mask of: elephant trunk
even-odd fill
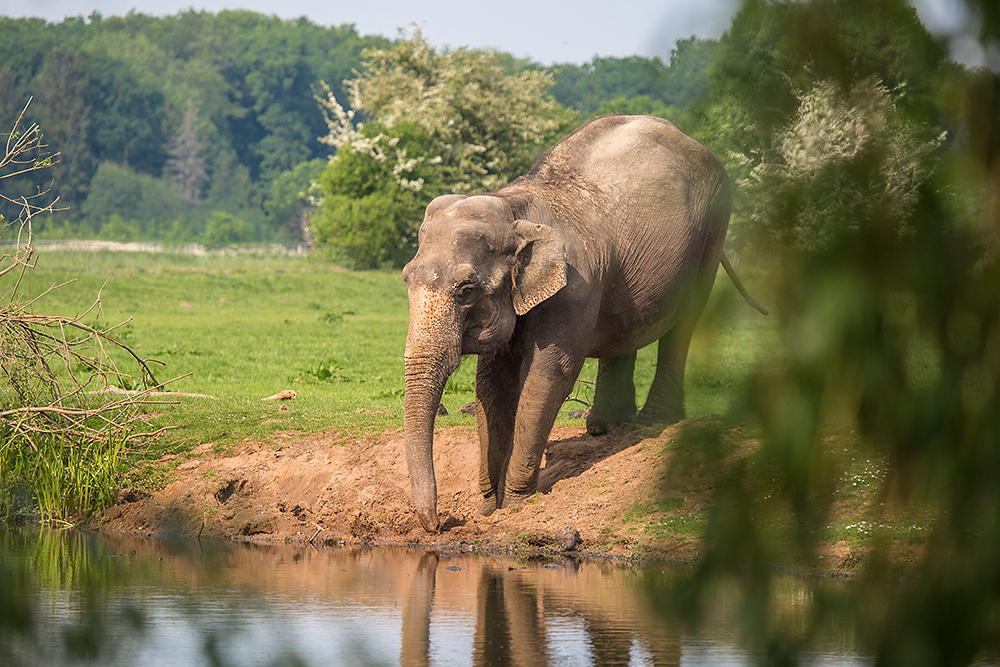
[[[408,469],[413,497],[420,523],[427,532],[434,533],[441,527],[437,512],[437,492],[433,461],[433,432],[435,419],[447,379],[458,367],[461,357],[461,330],[454,312],[454,306],[440,297],[431,299],[425,290],[410,296],[410,324],[406,343],[405,362],[404,436]]]

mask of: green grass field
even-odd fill
[[[38,456],[7,457],[24,471],[6,471],[34,489],[39,514],[57,519],[106,507],[118,486],[149,489],[168,481],[170,466],[143,464],[208,443],[221,451],[249,440],[268,441],[275,433],[336,431],[344,438],[372,437],[402,427],[404,370],[403,359],[408,313],[407,295],[399,272],[349,272],[310,257],[220,254],[198,257],[176,254],[45,252],[22,284],[23,299],[43,294],[54,285],[74,281],[45,295],[31,308],[37,313],[83,316],[85,323],[104,329],[122,324],[111,333],[152,365],[159,379],[170,391],[210,395],[216,398],[179,397],[145,409],[149,430],[173,427],[149,444],[127,447],[109,468],[106,457],[76,461],[56,442]],[[744,303],[728,279],[721,274],[692,345],[685,378],[688,418],[715,413],[734,415],[740,438],[757,438],[766,426],[754,424],[736,402],[747,400],[750,377],[785,361],[778,317],[763,317]],[[843,492],[838,499],[857,503],[831,519],[830,538],[852,544],[892,529],[900,540],[922,539],[925,524],[870,516],[867,509],[881,483],[884,462],[856,454],[862,449],[851,424],[828,423],[823,431],[837,435],[823,447],[833,452],[826,473]],[[474,417],[459,413],[459,407],[474,400],[474,358],[469,357],[449,381],[443,401],[450,414],[437,420],[440,426],[474,427]],[[774,474],[773,449],[751,456],[752,486],[766,498],[782,496]],[[670,507],[634,508],[635,518],[659,512],[663,529],[681,536],[704,530],[705,515],[674,525]],[[655,372],[655,345],[638,353],[636,383],[640,404]],[[589,400],[597,362],[589,359],[573,397]],[[763,273],[746,268],[741,271],[752,292],[767,302]],[[570,414],[586,405],[569,399],[560,412],[559,423],[584,425]],[[285,402],[260,400],[288,388],[298,396]],[[761,511],[782,525],[787,516],[780,507]],[[75,505],[65,509],[67,489],[77,485]],[[121,370],[130,369],[127,354],[115,353]],[[86,477],[93,470],[108,471],[100,480]],[[100,316],[90,307],[100,295]]]
[[[128,322],[113,334],[143,358],[159,362],[153,368],[161,382],[181,377],[167,386],[171,391],[213,395],[219,400],[184,398],[176,405],[157,406],[150,426],[178,426],[161,443],[177,451],[212,441],[221,447],[280,431],[316,431],[335,429],[351,435],[402,427],[403,357],[408,315],[406,291],[398,272],[349,272],[307,257],[215,255],[202,258],[177,254],[41,252],[25,287],[32,297],[65,280],[76,280],[41,299],[34,310],[69,315],[82,314],[100,294],[104,327]],[[691,352],[687,377],[688,416],[726,412],[732,396],[775,335],[771,322],[744,305],[727,279],[722,275]],[[443,401],[450,414],[440,425],[473,424],[473,417],[458,414],[460,406],[474,400],[475,359],[467,357],[449,382]],[[641,404],[655,368],[655,345],[640,352],[636,381]],[[574,395],[587,400],[597,364],[589,360]],[[286,388],[296,391],[298,398],[282,403],[260,400]],[[568,400],[559,418],[564,421],[583,404]]]

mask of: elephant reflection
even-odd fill
[[[640,614],[629,605],[622,606],[635,618],[628,618],[628,613],[613,618],[602,612],[597,604],[590,605],[583,601],[570,602],[569,589],[574,588],[574,571],[565,567],[563,577],[536,576],[540,570],[513,570],[498,564],[481,562],[469,563],[463,560],[463,564],[480,566],[477,590],[475,629],[471,660],[473,665],[546,665],[553,662],[556,651],[564,655],[568,650],[584,659],[589,654],[594,665],[627,665],[633,662],[637,646],[643,646],[651,655],[655,665],[680,665],[680,635],[660,630],[644,635],[635,630]],[[405,605],[402,623],[401,666],[432,665],[430,639],[440,555],[429,551],[419,561]],[[567,622],[587,642],[581,646],[566,637]]]
[[[430,613],[433,606],[437,567],[439,562],[439,554],[435,552],[427,552],[421,557],[405,604],[402,622],[402,644],[400,664],[404,666],[422,667],[430,664]]]

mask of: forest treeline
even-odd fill
[[[328,132],[316,94],[322,81],[342,103],[348,105],[341,83],[362,68],[365,49],[386,49],[393,42],[382,37],[359,35],[353,25],[319,26],[304,18],[290,21],[243,10],[214,13],[190,11],[160,18],[136,13],[118,17],[74,17],[55,24],[38,19],[0,18],[0,133],[9,131],[29,98],[33,99],[26,116],[41,127],[50,151],[59,153],[58,164],[50,170],[5,182],[7,197],[26,196],[51,186],[65,212],[34,221],[37,236],[55,238],[103,237],[119,240],[154,239],[176,242],[201,241],[211,244],[274,239],[293,242],[303,238],[302,192],[319,173],[333,150],[317,140]],[[676,63],[646,58],[598,58],[588,63],[559,65],[551,69],[551,95],[561,104],[584,115],[595,115],[608,100],[641,98],[649,109],[682,108],[705,91],[707,56],[714,44],[694,39],[679,43]],[[497,53],[505,71],[542,70],[538,64]]]
[[[721,156],[737,189],[729,243],[737,252],[772,243],[813,248],[829,244],[831,212],[888,220],[898,236],[912,232],[909,217],[934,172],[947,174],[962,143],[976,140],[963,125],[963,99],[995,85],[996,74],[955,64],[905,1],[818,0],[806,7],[794,2],[748,3],[719,41],[693,38],[678,41],[667,60],[634,56],[543,66],[508,54],[465,49],[438,51],[415,28],[394,40],[358,34],[353,25],[324,26],[239,10],[210,13],[190,10],[171,16],[72,17],[59,23],[0,17],[0,128],[11,128],[30,97],[25,121],[37,122],[57,165],[4,181],[3,195],[14,200],[49,189],[61,213],[34,219],[34,234],[43,238],[93,238],[222,244],[263,240],[318,242],[351,267],[400,266],[411,253],[422,209],[437,193],[493,189],[522,173],[541,152],[591,117],[608,113],[648,113],[670,119]],[[956,219],[976,217],[977,193],[949,186],[949,209]],[[810,205],[792,217],[778,215],[791,183],[806,188]],[[0,207],[10,220],[20,207],[7,200]],[[860,178],[854,167],[869,165]]]

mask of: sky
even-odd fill
[[[320,25],[354,24],[360,35],[380,34],[394,39],[399,30],[417,24],[434,47],[457,47],[494,48],[547,65],[563,62],[584,63],[598,56],[658,56],[667,61],[676,40],[693,36],[718,39],[727,28],[741,0],[507,0],[486,3],[475,0],[211,0],[0,0],[0,14],[13,17],[33,16],[56,22],[70,16],[88,16],[95,10],[104,16],[123,15],[131,10],[156,16],[171,15],[191,8],[213,12],[241,8],[291,19],[303,16]],[[932,32],[956,35],[952,40],[953,55],[962,62],[981,65],[975,46],[961,36],[971,23],[959,0],[914,0],[922,19]]]

